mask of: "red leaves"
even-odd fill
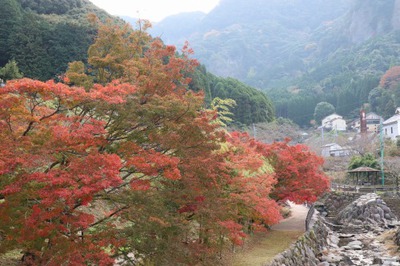
[[[400,81],[400,66],[394,66],[385,72],[385,73],[381,78],[379,85],[380,87],[385,88],[394,88]]]
[[[306,201],[312,202],[316,200],[319,195],[326,191],[329,187],[329,181],[327,176],[323,173],[322,169],[323,159],[310,151],[307,146],[301,145],[289,146],[286,141],[269,145],[260,145],[259,147],[261,152],[262,152],[268,157],[274,168],[278,183],[274,188],[273,195],[276,199],[283,200],[288,199],[298,203]]]
[[[186,204],[186,205],[178,209],[178,213],[190,213],[195,212],[198,208],[196,204]]]
[[[150,189],[151,185],[149,180],[135,180],[130,183],[133,190],[141,191],[145,191],[149,189]]]
[[[136,87],[126,83],[122,83],[122,84],[118,81],[117,80],[112,83],[110,83],[105,86],[100,85],[96,83],[90,91],[89,94],[90,99],[95,100],[103,100],[108,103],[111,104],[120,104],[125,102],[126,100],[125,96],[135,93],[137,91]]]
[[[236,245],[241,245],[244,243],[243,239],[247,236],[242,230],[243,226],[231,220],[226,220],[228,221],[222,221],[218,222],[223,228],[228,229],[226,230],[230,233],[228,235],[231,241]]]
[[[146,150],[136,147],[137,151],[129,156],[129,158],[126,163],[126,167],[134,167],[137,172],[142,173],[148,176],[156,176],[161,175],[168,179],[175,180],[180,179],[181,175],[178,166],[180,161],[177,157],[168,156],[154,150]]]
[[[40,263],[50,265],[72,264],[112,265],[111,256],[124,244],[135,252],[139,250],[146,259],[162,257],[175,252],[177,248],[183,248],[188,257],[204,258],[221,247],[225,234],[233,244],[241,244],[248,226],[276,223],[280,218],[279,207],[273,199],[312,200],[329,187],[327,179],[320,170],[322,160],[303,146],[290,146],[285,142],[268,145],[257,142],[246,134],[235,132],[228,134],[212,122],[214,113],[203,109],[203,95],[187,91],[188,79],[184,78],[185,71],[190,71],[197,63],[189,58],[190,50],[185,47],[183,56],[177,56],[174,47],[164,45],[140,31],[131,34],[127,28],[119,29],[116,25],[115,32],[110,28],[100,28],[99,38],[91,49],[89,59],[94,67],[93,74],[104,84],[81,88],[53,82],[43,82],[27,79],[9,82],[0,92],[0,175],[0,193],[6,198],[0,205],[0,231],[5,233],[6,247],[30,249],[41,258]],[[109,44],[110,52],[105,54],[102,44]],[[114,77],[131,83],[122,83],[116,80],[109,83]]]

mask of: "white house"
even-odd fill
[[[322,127],[326,129],[331,130],[345,131],[347,127],[346,122],[343,118],[343,117],[335,113],[325,117],[322,121]]]
[[[329,156],[333,157],[337,157],[350,156],[352,152],[351,148],[349,147],[343,147],[336,143],[332,143],[322,146],[322,148],[321,155],[324,157],[329,157]]]
[[[383,128],[382,128],[384,136],[393,140],[395,140],[399,137],[400,133],[400,108],[397,108],[394,116],[391,117],[383,122]]]

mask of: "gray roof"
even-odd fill
[[[400,119],[400,114],[397,114],[393,116],[383,122],[384,126],[386,124],[390,124],[398,122]]]
[[[372,119],[382,119],[382,117],[373,112],[369,112],[371,113],[366,114],[366,118],[367,120]]]
[[[347,171],[350,173],[361,172],[380,172],[380,170],[369,167],[363,166],[357,168],[355,169]]]

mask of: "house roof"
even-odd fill
[[[400,119],[400,114],[397,114],[393,116],[383,122],[384,126],[386,124],[391,124],[399,121]]]
[[[340,118],[341,118],[343,117],[335,113],[334,113],[330,115],[329,115],[322,119],[325,120],[330,120]]]
[[[382,117],[373,112],[369,112],[366,116],[366,118],[367,120],[372,119],[382,119]]]
[[[322,146],[323,147],[329,147],[337,145],[340,146],[336,143],[329,143]]]
[[[350,173],[363,172],[380,172],[380,170],[369,167],[363,166],[357,168],[355,169],[347,171]]]

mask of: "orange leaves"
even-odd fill
[[[149,189],[150,189],[151,185],[150,180],[133,180],[130,184],[132,189],[136,191],[145,191]]]
[[[175,50],[155,42],[144,55],[139,76],[134,85],[114,81],[105,85],[96,85],[86,90],[52,82],[41,82],[25,79],[9,83],[0,93],[0,136],[2,138],[0,160],[0,192],[6,199],[0,206],[0,215],[9,217],[0,226],[7,236],[12,235],[14,240],[5,240],[12,244],[15,239],[24,247],[35,247],[42,260],[49,264],[90,262],[98,265],[100,259],[111,262],[104,249],[114,250],[124,242],[129,246],[139,250],[146,256],[162,255],[168,246],[167,239],[173,239],[177,246],[198,227],[198,234],[185,247],[193,257],[199,257],[198,251],[210,252],[221,243],[221,234],[237,245],[242,244],[248,225],[258,227],[262,224],[274,224],[280,219],[279,206],[273,199],[312,200],[327,188],[327,180],[320,170],[322,160],[302,146],[290,146],[285,142],[268,145],[257,142],[246,134],[235,132],[228,134],[212,122],[213,113],[202,110],[202,95],[183,91],[185,83],[179,70],[188,66],[185,60],[174,57]],[[98,208],[99,197],[107,209],[118,209],[95,217],[89,210]],[[112,218],[117,215],[122,225],[128,224],[135,228],[116,228]],[[160,244],[150,249],[156,239]],[[136,232],[133,239],[129,229]]]
[[[226,230],[230,233],[228,235],[231,241],[236,245],[243,245],[244,241],[242,240],[247,236],[242,230],[243,226],[231,220],[226,220],[228,221],[222,221],[218,222],[223,228],[228,229]]]
[[[283,200],[288,199],[298,203],[306,201],[314,202],[319,196],[329,188],[329,181],[327,176],[323,173],[322,169],[323,159],[312,152],[306,146],[302,145],[289,146],[286,142],[279,142],[268,145],[261,145],[260,150],[264,149],[264,154],[268,157],[274,168],[278,182],[274,188],[273,195],[276,199]]]
[[[182,178],[179,169],[178,170],[179,159],[175,157],[166,155],[156,151],[152,150],[146,150],[139,148],[135,153],[130,155],[126,163],[126,167],[134,167],[136,172],[144,174],[148,176],[156,176],[161,175],[168,179],[176,180]]]
[[[203,94],[187,91],[188,80],[184,76],[185,71],[190,71],[198,62],[188,59],[191,50],[185,47],[182,56],[178,56],[174,47],[165,45],[159,40],[154,40],[142,30],[132,31],[125,27],[102,25],[99,31],[99,36],[89,52],[89,60],[92,65],[92,73],[102,84],[91,85],[92,80],[87,78],[83,64],[73,64],[71,83],[84,85],[86,89],[53,82],[43,82],[27,79],[9,82],[0,92],[0,175],[0,194],[6,199],[0,205],[0,217],[7,217],[0,224],[0,231],[5,233],[5,245],[14,248],[34,249],[44,264],[54,265],[67,264],[113,264],[110,256],[125,244],[124,251],[136,251],[144,258],[154,258],[154,264],[165,264],[165,257],[183,247],[188,257],[203,258],[220,247],[224,234],[235,244],[241,244],[248,225],[272,224],[280,220],[279,207],[273,199],[312,200],[327,188],[327,180],[319,168],[323,162],[303,146],[289,146],[285,143],[262,144],[244,134],[236,132],[228,134],[212,121],[214,113],[203,109]],[[176,264],[184,264],[179,256]]]
[[[110,83],[105,86],[104,86],[97,84],[93,86],[88,95],[89,95],[90,99],[95,100],[102,100],[109,104],[120,104],[125,102],[126,100],[126,96],[132,94],[136,92],[136,88],[133,86],[129,84],[120,83],[119,81],[115,81],[111,83]]]
[[[380,87],[385,88],[394,88],[400,81],[400,66],[394,66],[385,72],[385,73],[381,78],[379,85]]]
[[[176,168],[166,168],[163,173],[166,178],[172,180],[177,180],[181,178],[181,174],[178,168],[174,167]]]

